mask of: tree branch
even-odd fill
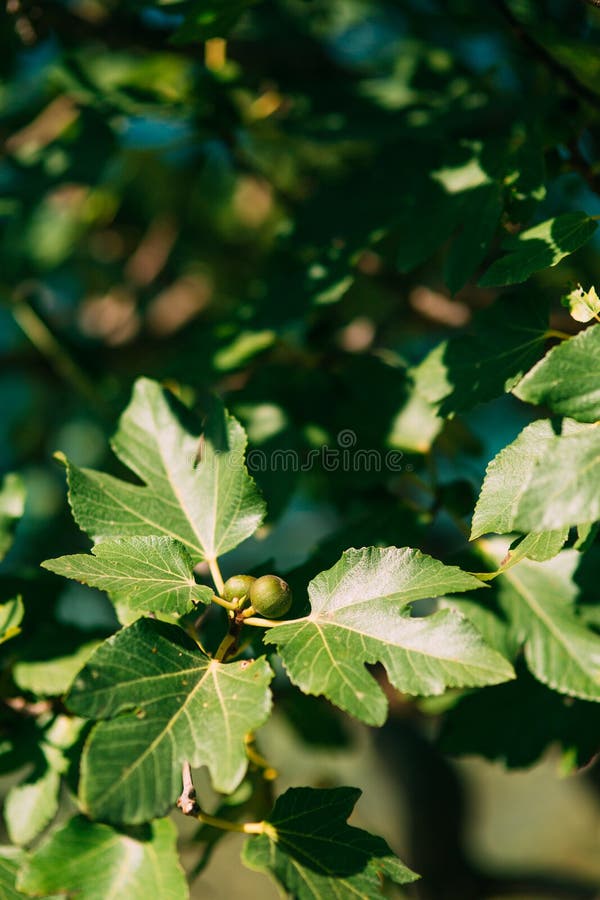
[[[529,32],[525,29],[520,21],[513,13],[505,0],[494,0],[495,5],[517,39],[544,65],[557,77],[570,92],[596,108],[600,110],[600,95],[585,85],[565,66],[558,60]],[[585,0],[596,7],[600,7],[600,0]]]

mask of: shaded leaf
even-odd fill
[[[471,191],[465,204],[463,224],[451,245],[445,261],[444,270],[444,279],[450,291],[454,294],[463,287],[483,260],[498,226],[503,207],[499,183],[489,183]]]
[[[446,687],[496,683],[512,677],[512,668],[506,660],[486,645],[471,624],[463,617],[449,610],[442,610],[424,618],[410,618],[407,605],[414,600],[439,596],[448,592],[474,590],[483,584],[473,576],[409,548],[365,548],[347,550],[335,566],[317,576],[309,585],[311,612],[308,617],[272,628],[265,637],[266,642],[276,644],[290,678],[304,693],[324,695],[336,705],[369,724],[383,724],[388,705],[382,690],[364,665],[381,661],[391,682],[401,692],[429,695],[442,693]]]
[[[544,404],[556,413],[588,424],[600,420],[600,325],[595,325],[552,348],[517,385],[513,393],[522,400],[536,404]]]
[[[577,538],[574,543],[573,547],[583,553],[587,551],[593,544],[600,528],[600,523],[584,523],[577,526]]]
[[[480,286],[497,286],[515,284],[524,281],[537,271],[556,265],[566,256],[572,253],[588,241],[597,228],[597,222],[582,212],[569,212],[545,221],[514,236],[507,238],[503,246],[509,252],[492,264],[479,281]]]
[[[37,660],[20,660],[13,666],[13,677],[15,682],[22,690],[29,691],[42,697],[62,695],[68,691],[75,676],[88,660],[98,645],[98,641],[90,641],[83,644],[71,653],[59,656],[59,651],[55,650],[55,655],[47,659]]]
[[[123,604],[129,611],[139,613],[158,612],[184,614],[192,609],[197,602],[210,603],[213,592],[210,588],[196,583],[193,574],[193,563],[189,554],[179,542],[167,537],[148,536],[104,541],[92,548],[91,554],[78,554],[45,561],[42,566],[56,573],[108,592],[116,603]]]
[[[39,895],[51,892],[63,892],[75,895],[82,900],[106,900],[110,897],[121,897],[130,900],[145,900],[149,897],[159,897],[163,900],[185,900],[189,895],[184,874],[180,866],[176,848],[177,829],[168,819],[156,820],[143,828],[127,833],[118,831],[104,824],[93,823],[81,816],[72,819],[35,850],[26,861],[18,880],[19,888],[29,894]]]
[[[488,401],[510,390],[539,358],[544,346],[548,321],[547,305],[532,297],[516,302],[515,297],[507,297],[476,317],[468,334],[438,344],[419,365],[411,371],[416,388],[429,402],[438,406],[441,416],[467,410],[479,403]]]
[[[84,752],[80,790],[83,807],[94,816],[116,822],[142,822],[167,811],[181,790],[181,763],[185,758],[194,766],[208,765],[215,790],[230,793],[241,782],[247,767],[244,736],[261,725],[269,714],[271,701],[268,686],[273,675],[265,658],[222,664],[210,658],[176,626],[142,618],[102,644],[76,679],[67,701],[72,711],[89,718],[108,719],[94,726]]]
[[[427,453],[444,426],[444,420],[437,415],[435,407],[421,394],[417,383],[413,387],[405,401],[394,418],[387,439],[387,443],[394,448],[420,453]]]
[[[564,697],[548,688],[523,670],[516,681],[484,689],[464,695],[445,716],[440,737],[440,748],[445,753],[465,755],[477,754],[494,761],[500,760],[509,768],[529,767],[538,761],[550,746],[558,744],[562,751],[564,768],[581,767],[589,763],[600,747],[600,708],[597,704]]]
[[[146,484],[142,487],[92,470],[80,469],[67,462],[70,490],[69,497],[75,519],[83,530],[95,538],[149,535],[166,535],[183,543],[194,561],[214,558],[232,549],[256,530],[264,515],[264,504],[244,464],[246,436],[238,422],[216,404],[206,423],[200,453],[200,433],[193,434],[182,425],[190,413],[155,382],[142,378],[136,382],[131,402],[121,418],[119,428],[112,443],[115,454]]]
[[[383,877],[399,884],[408,884],[419,877],[400,861],[381,838],[348,825],[347,821],[361,792],[356,788],[340,787],[332,789],[291,788],[278,798],[267,820],[266,833],[251,837],[244,847],[242,858],[247,867],[269,874],[285,893],[299,900],[326,900],[333,897],[351,897],[357,900],[375,900],[382,896]]]

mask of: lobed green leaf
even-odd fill
[[[248,867],[269,874],[286,894],[300,900],[328,900],[333,897],[351,897],[357,900],[376,900],[382,896],[383,880],[388,879],[397,884],[411,883],[419,877],[400,861],[381,838],[348,825],[347,821],[361,792],[356,788],[339,787],[334,789],[291,788],[278,798],[267,820],[266,833],[249,838],[244,848],[242,859]]]
[[[241,425],[216,404],[208,418],[201,439],[199,430],[193,433],[181,423],[189,419],[189,412],[154,381],[142,378],[136,382],[132,399],[122,417],[112,445],[116,455],[145,483],[142,487],[93,470],[81,469],[68,462],[69,496],[74,516],[81,528],[94,538],[164,535],[183,543],[195,563],[202,559],[214,559],[236,546],[254,532],[264,517],[264,503],[244,464],[246,437]]]
[[[147,536],[104,541],[92,548],[91,554],[78,554],[45,561],[42,566],[56,573],[94,587],[107,591],[115,602],[124,604],[129,611],[140,614],[162,612],[182,615],[188,612],[199,602],[210,603],[213,592],[209,587],[198,585],[194,579],[192,559],[183,545],[172,538],[161,536]]]
[[[83,754],[80,793],[83,808],[92,816],[113,822],[139,823],[165,813],[181,791],[181,763],[187,759],[192,766],[207,765],[216,791],[231,792],[238,786],[247,768],[244,737],[265,722],[272,704],[268,686],[273,674],[265,658],[223,664],[209,657],[178,627],[154,620],[140,619],[102,644],[76,679],[67,700],[70,709],[86,718],[107,719],[94,726]]]
[[[513,677],[512,667],[500,654],[488,647],[468,620],[450,610],[442,610],[424,618],[411,618],[406,606],[415,600],[483,587],[483,583],[473,576],[409,548],[365,548],[347,550],[333,568],[317,576],[309,585],[311,612],[308,617],[272,628],[264,640],[276,645],[291,680],[306,693],[324,695],[336,705],[369,724],[381,725],[387,715],[387,702],[382,690],[365,666],[369,663],[382,662],[392,683],[400,691],[415,695],[440,695],[447,687],[498,683]]]

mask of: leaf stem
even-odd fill
[[[182,781],[183,787],[182,792],[177,801],[177,806],[184,815],[193,817],[204,824],[226,831],[250,834],[261,834],[270,830],[271,826],[266,822],[258,822],[238,823],[212,816],[203,812],[198,805],[195,787],[193,781],[189,762],[185,760],[182,764]]]
[[[278,778],[278,772],[258,750],[256,746],[256,740],[253,733],[248,733],[245,738],[246,753],[249,761],[262,770],[262,775],[265,780],[270,781]]]
[[[230,630],[225,636],[221,642],[215,654],[215,659],[219,662],[224,662],[226,658],[235,646],[238,638],[238,633],[231,633]]]
[[[566,332],[554,329],[549,329],[544,333],[544,338],[549,338],[554,337],[559,339],[564,340],[570,339],[573,335]]]
[[[194,817],[204,824],[226,831],[249,834],[263,834],[267,829],[267,823],[263,822],[259,822],[237,823],[209,815],[199,810]]]
[[[284,620],[273,620],[256,617],[249,617],[244,619],[243,624],[252,626],[269,628],[287,624],[292,621],[295,623],[303,620],[304,619]]]
[[[217,590],[218,595],[222,595],[224,588],[224,581],[216,558],[211,558],[207,560],[212,578]]]
[[[213,602],[217,604],[228,610],[233,611],[237,610],[237,603],[230,602],[215,594],[211,598]]]

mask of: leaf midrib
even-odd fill
[[[333,620],[320,623],[314,618],[310,618],[306,620],[312,622],[318,627],[321,624],[337,627],[365,638],[379,642],[386,647],[395,648],[402,650],[406,653],[418,655],[428,659],[432,659],[457,664],[467,669],[475,669],[497,673],[498,669],[482,665],[478,663],[477,665],[462,661],[454,657],[440,657],[422,650],[411,648],[385,641],[384,639],[337,622]],[[400,621],[415,621],[414,617],[399,617]],[[489,648],[492,652],[494,648]]]
[[[165,736],[174,726],[174,724],[185,711],[187,714],[187,707],[192,699],[200,689],[210,673],[210,665],[208,665],[203,675],[193,688],[188,694],[186,699],[171,717],[167,721],[165,725],[153,740],[137,758],[126,768],[122,771],[109,788],[103,790],[103,800],[112,795],[117,788],[120,787],[141,764],[154,750],[159,743],[163,740]]]

